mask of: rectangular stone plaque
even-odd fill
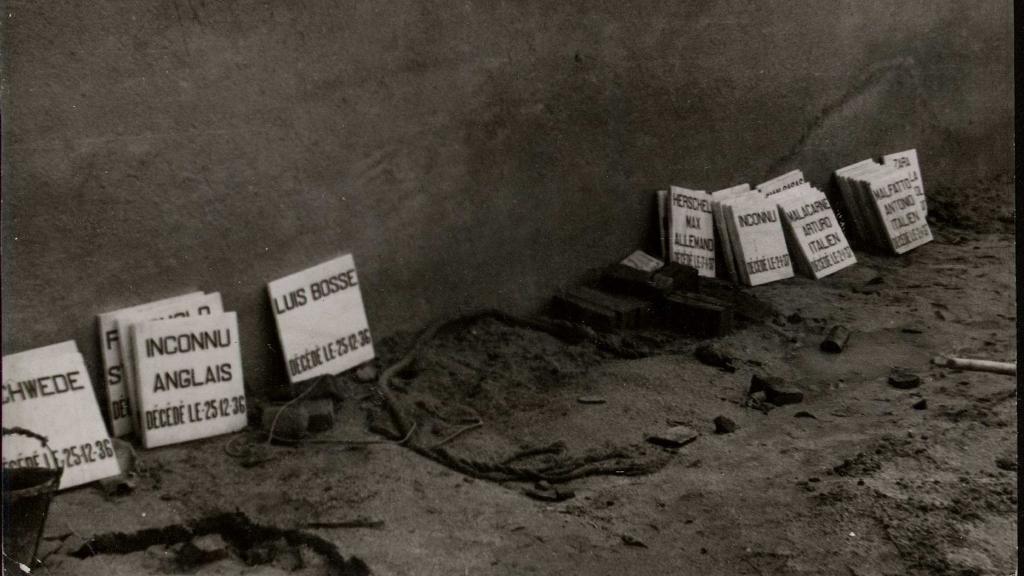
[[[124,384],[124,370],[117,326],[118,319],[151,308],[178,302],[183,302],[203,296],[201,291],[187,294],[105,313],[99,315],[98,320],[103,373],[102,377],[107,391],[107,412],[111,425],[111,434],[116,437],[125,436],[133,430],[133,421],[130,409],[127,390]]]
[[[336,374],[373,359],[375,355],[352,254],[347,254],[324,263],[269,283],[268,290],[290,381],[297,382],[324,374]]]
[[[722,203],[727,200],[750,193],[751,189],[748,183],[744,183],[711,193],[712,207],[712,214],[714,222],[717,251],[724,266],[724,274],[719,270],[719,277],[727,277],[734,282],[740,281],[737,262],[727,220],[722,207]]]
[[[806,181],[801,170],[794,170],[758,185],[757,190],[765,197],[770,197],[805,183]]]
[[[732,217],[731,223],[736,232],[736,240],[744,267],[744,275],[748,285],[755,286],[778,280],[793,277],[793,269],[777,207],[773,201],[763,198],[759,196],[735,202],[730,206]]]
[[[115,320],[118,332],[118,344],[121,349],[121,357],[123,368],[124,388],[127,393],[129,413],[133,416],[133,426],[136,431],[141,429],[140,413],[135,408],[137,404],[137,393],[134,348],[131,341],[131,326],[135,323],[152,320],[193,317],[200,315],[221,314],[223,310],[220,293],[210,293],[160,305],[125,314]]]
[[[850,174],[863,169],[868,166],[877,164],[871,159],[866,159],[859,162],[846,166],[835,171],[835,180],[841,194],[844,212],[849,225],[847,231],[850,238],[864,246],[870,245],[870,240],[867,234],[865,217],[859,200],[854,193],[851,181]]]
[[[230,312],[184,318],[150,321],[133,324],[132,340],[136,364],[141,436],[144,447],[153,448],[238,431],[247,426],[246,403],[236,313]]]
[[[856,263],[855,256],[824,193],[811,187],[807,187],[796,194],[788,196],[781,194],[775,197],[780,213],[793,241],[794,249],[789,250],[794,259],[801,263],[798,267],[804,273],[816,279],[822,278]]]
[[[671,186],[669,194],[669,204],[670,240],[671,244],[670,261],[696,268],[701,276],[715,277],[715,250],[714,227],[710,195],[703,191]]]
[[[5,428],[21,427],[46,437],[51,451],[43,449],[39,440],[18,435],[4,436],[2,440],[3,468],[35,466],[64,469],[59,486],[62,490],[100,479],[121,474],[111,440],[105,427],[93,387],[81,355],[67,350],[74,347],[73,342],[53,347],[46,351],[35,350],[3,357],[2,363],[3,379],[2,421]]]
[[[880,177],[870,180],[870,189],[876,213],[884,225],[889,246],[897,254],[904,253],[931,241],[933,237],[921,206],[914,185],[915,179],[910,168],[904,168],[886,174]]]
[[[912,149],[890,154],[883,156],[883,162],[887,165],[897,169],[909,169],[916,195],[918,198],[923,213],[927,216],[927,203],[923,185],[916,149]]]

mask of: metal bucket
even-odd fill
[[[44,527],[52,497],[57,490],[63,469],[55,469],[28,467],[26,468],[4,469],[2,475],[3,490],[2,494],[3,510],[2,519],[3,541],[3,563],[5,574],[23,574],[19,564],[34,568],[36,555]]]

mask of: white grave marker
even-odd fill
[[[133,352],[134,348],[131,338],[131,328],[133,324],[144,321],[192,317],[202,315],[221,314],[223,310],[220,293],[210,293],[164,304],[129,313],[116,319],[116,323],[123,367],[124,388],[128,394],[129,411],[134,417],[133,427],[136,431],[141,430],[141,414],[134,408],[138,405],[137,388],[137,374]]]
[[[142,423],[140,434],[144,447],[151,448],[238,431],[247,426],[246,405],[236,313],[229,312],[190,318],[151,321],[134,324],[132,330],[132,341],[137,364],[138,409]]]
[[[735,243],[741,256],[744,280],[750,287],[792,277],[794,273],[778,211],[775,203],[759,196],[737,201],[728,206],[730,214],[730,223],[735,231]]]
[[[927,204],[916,149],[912,149],[890,154],[883,156],[883,162],[888,166],[898,169],[908,168],[915,188],[915,193],[918,198],[923,213],[927,216]]]
[[[120,437],[129,434],[133,429],[133,422],[124,375],[124,366],[122,359],[117,324],[119,319],[148,309],[178,302],[186,302],[202,296],[203,292],[194,292],[188,294],[105,313],[98,315],[99,332],[103,365],[103,379],[107,392],[107,412],[110,419],[113,436]]]
[[[121,473],[111,440],[105,427],[95,393],[81,355],[67,350],[75,348],[74,341],[49,348],[49,352],[33,351],[2,357],[3,380],[2,419],[4,428],[20,427],[48,438],[52,453],[42,447],[39,440],[18,435],[4,436],[2,440],[3,464],[4,468],[34,466],[64,469],[59,488],[66,489]]]
[[[669,220],[670,240],[672,248],[670,254],[671,261],[696,268],[700,276],[715,277],[715,252],[714,225],[710,195],[704,191],[692,190],[671,185],[669,196]]]
[[[725,264],[725,271],[729,279],[734,282],[740,281],[739,266],[731,239],[727,218],[723,209],[723,202],[739,196],[749,194],[751,190],[749,184],[745,183],[711,193],[712,209],[717,247],[722,256],[722,260]]]
[[[809,186],[791,195],[780,195],[775,198],[778,203],[778,207],[795,246],[795,250],[790,251],[804,273],[816,279],[822,278],[856,263],[856,258],[840,226],[825,194]]]
[[[878,166],[872,159],[866,159],[859,162],[846,166],[835,171],[836,182],[840,190],[846,215],[849,217],[845,220],[850,224],[848,231],[851,238],[865,245],[871,244],[871,232],[868,228],[868,220],[861,203],[855,192],[851,175],[872,166]]]
[[[337,374],[374,358],[374,351],[352,255],[348,254],[269,283],[268,290],[290,380],[296,382],[324,374]]]
[[[68,354],[78,354],[79,350],[74,340],[69,340],[63,342],[12,354],[4,356],[4,360],[22,362],[28,360],[35,360],[38,358],[43,358],[63,355]]]
[[[914,185],[915,180],[909,168],[903,168],[870,180],[870,189],[874,202],[874,207],[877,215],[884,225],[889,245],[896,254],[901,254],[926,243],[932,241],[932,234],[919,201]]]

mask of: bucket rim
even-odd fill
[[[55,469],[42,467],[26,467],[20,468],[3,469],[3,500],[8,501],[14,501],[30,497],[56,492],[64,468]],[[10,476],[24,474],[38,475],[37,481],[23,488],[10,489]]]

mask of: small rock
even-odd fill
[[[750,389],[749,393],[752,394],[759,392],[764,392],[767,402],[777,406],[799,403],[803,401],[803,393],[795,388],[787,387],[782,379],[774,376],[765,376],[754,374],[751,379]]]
[[[637,538],[631,535],[627,534],[623,534],[621,537],[622,542],[627,545],[630,546],[647,548],[647,546],[644,542]]]
[[[777,406],[780,406],[799,403],[803,401],[803,392],[794,388],[781,386],[771,388],[766,390],[766,394],[768,402]]]
[[[816,418],[812,413],[805,411],[799,411],[795,413],[794,412],[794,417],[799,418],[807,418],[816,419]]]
[[[359,382],[368,383],[376,382],[378,378],[378,370],[376,366],[373,362],[368,362],[359,367],[356,371],[355,376]]]
[[[124,475],[119,475],[113,477],[105,478],[98,481],[98,485],[103,492],[105,496],[110,497],[124,496],[133,492],[136,486],[135,481]]]
[[[175,556],[175,561],[180,569],[184,571],[192,571],[197,567],[205,564],[218,561],[228,557],[227,546],[219,534],[209,534],[181,544],[174,548]]]
[[[330,399],[321,399],[303,402],[305,409],[308,414],[308,428],[310,432],[321,432],[329,430],[333,427],[335,422],[334,413],[334,402]]]
[[[309,426],[309,416],[304,403],[296,403],[288,405],[264,405],[261,414],[261,429],[270,435],[272,425],[274,440],[295,441],[306,436]]]
[[[735,360],[730,352],[717,345],[711,344],[705,344],[698,347],[695,352],[697,359],[701,362],[707,365],[719,368],[728,372],[735,372],[736,368],[734,364]]]
[[[598,396],[582,396],[577,398],[577,401],[582,404],[606,404],[606,399],[602,397]]]
[[[791,324],[797,324],[802,322],[803,320],[802,316],[798,312],[794,312],[786,317],[786,320]]]
[[[571,490],[559,488],[551,488],[546,490],[532,489],[528,489],[523,492],[528,496],[537,500],[549,502],[561,502],[575,497],[575,492]]]
[[[900,368],[894,368],[891,372],[888,379],[889,384],[898,389],[913,389],[920,385],[921,381],[920,377],[916,374],[907,370]]]
[[[696,430],[684,425],[680,425],[669,428],[661,433],[648,435],[646,439],[650,443],[668,448],[679,448],[695,440],[700,435]]]
[[[126,475],[135,471],[137,463],[137,456],[131,443],[119,438],[113,438],[112,442],[115,453],[121,472]]]
[[[921,334],[925,332],[924,328],[919,326],[913,325],[909,325],[901,328],[901,332],[909,334]]]
[[[535,483],[535,487],[539,490],[548,490],[552,489],[552,485],[547,481],[545,480],[541,480]]]
[[[912,408],[916,410],[923,410],[927,409],[927,400],[922,398],[922,399],[916,402],[912,405]]]
[[[226,549],[227,545],[220,534],[214,533],[209,534],[197,537],[192,542],[199,551],[210,552]]]
[[[720,415],[714,418],[715,434],[728,434],[734,432],[737,428],[736,422],[724,416]]]

